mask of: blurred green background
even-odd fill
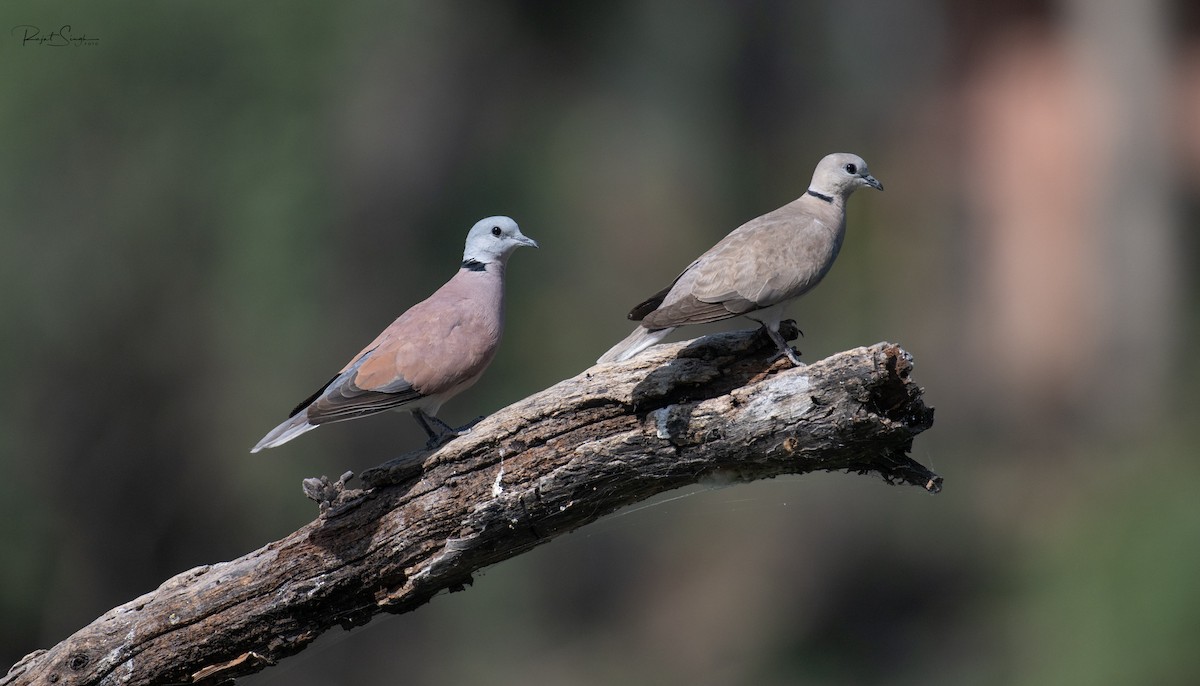
[[[938,418],[913,455],[947,477],[942,496],[838,473],[684,492],[609,518],[481,574],[472,588],[347,633],[339,630],[246,684],[1200,684],[1200,465],[1196,443],[1197,221],[1200,217],[1200,8],[1188,0],[963,3],[929,0],[786,2],[227,2],[4,2],[0,16],[0,469],[6,482],[0,537],[0,669],[191,566],[235,558],[312,520],[316,508],[299,493],[302,477],[366,469],[422,442],[417,424],[399,414],[332,426],[262,455],[247,450],[386,324],[453,274],[470,224],[487,214],[511,214],[543,247],[512,258],[506,341],[478,387],[447,404],[441,416],[453,424],[487,413],[581,371],[630,328],[623,315],[734,226],[798,197],[822,154],[847,150],[864,156],[888,191],[854,196],[844,252],[825,282],[794,309],[808,359],[887,339],[907,347]],[[92,45],[23,45],[17,25],[68,26]]]

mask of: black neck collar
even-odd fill
[[[820,193],[810,188],[806,191],[808,195],[815,197],[827,203],[832,203],[834,197]]]
[[[474,259],[466,259],[461,264],[461,268],[473,271],[486,271],[486,264]]]

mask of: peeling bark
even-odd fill
[[[413,452],[360,475],[361,489],[323,478],[305,480],[304,491],[320,503],[320,517],[294,533],[235,560],[195,568],[171,578],[154,591],[110,611],[49,650],[27,655],[0,680],[0,686],[39,684],[83,685],[216,683],[260,670],[299,651],[327,629],[364,624],[379,612],[402,613],[424,604],[440,591],[468,586],[472,573],[658,493],[703,481],[736,482],[818,471],[877,473],[890,483],[912,484],[937,493],[942,479],[908,457],[913,438],[932,424],[933,413],[910,378],[912,358],[898,346],[883,343],[844,352],[807,366],[793,368],[764,336],[748,330],[656,347],[627,363],[597,366],[493,414],[467,434],[433,451]]]

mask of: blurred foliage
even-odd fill
[[[1200,608],[1193,580],[1200,577],[1200,550],[1193,543],[1200,539],[1200,509],[1196,504],[1194,486],[1200,478],[1196,461],[1179,457],[1193,454],[1194,436],[1181,431],[1162,438],[1152,446],[1126,447],[1116,451],[1121,465],[1086,478],[1068,514],[1035,541],[1017,571],[1016,601],[1010,621],[1026,637],[1019,647],[1022,664],[1027,664],[1038,683],[1081,684],[1188,684],[1200,682],[1200,659],[1191,648],[1200,632]]]
[[[302,477],[365,469],[421,441],[419,428],[402,416],[331,426],[266,455],[246,454],[256,440],[382,327],[454,272],[467,227],[486,214],[510,213],[544,249],[515,256],[510,267],[508,330],[498,359],[476,388],[444,408],[451,423],[486,413],[580,371],[628,329],[623,313],[737,224],[796,197],[821,154],[846,149],[865,156],[889,191],[854,197],[845,251],[826,281],[796,309],[808,358],[889,338],[911,349],[938,420],[915,454],[948,479],[937,499],[851,476],[825,475],[677,494],[618,515],[483,573],[469,592],[441,597],[419,612],[324,636],[311,649],[246,683],[872,684],[1186,684],[1200,680],[1193,644],[1200,635],[1200,501],[1195,500],[1195,360],[1180,358],[1149,419],[1116,433],[1057,414],[996,415],[959,323],[972,298],[971,229],[953,89],[970,76],[968,56],[1002,25],[1059,19],[1049,3],[1017,3],[979,16],[934,0],[725,3],[644,0],[580,4],[524,2],[137,2],[114,5],[9,1],[0,10],[0,293],[0,468],[8,478],[7,513],[0,523],[0,664],[52,643],[180,570],[241,555],[306,523],[316,512],[299,494]],[[99,39],[95,46],[26,46],[7,27],[22,24],[62,27]],[[1195,330],[1195,284],[1179,283],[1179,339]],[[1181,255],[1183,273],[1195,271],[1195,242]],[[1194,199],[1196,183],[1184,177],[1175,195]]]

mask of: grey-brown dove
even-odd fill
[[[782,353],[798,366],[800,358],[777,331],[785,305],[813,288],[828,272],[842,245],[845,229],[845,202],[856,189],[867,186],[883,191],[883,185],[869,173],[866,162],[852,153],[829,154],[818,163],[806,193],[785,206],[741,225],[687,267],[671,284],[632,309],[627,318],[642,322],[630,335],[599,358],[600,363],[628,360],[663,338],[677,327],[744,316],[762,324]]]
[[[478,221],[468,233],[461,268],[444,286],[400,316],[317,392],[294,409],[289,418],[266,435],[250,452],[276,447],[325,423],[349,420],[389,410],[409,410],[428,435],[431,447],[459,433],[434,416],[445,401],[474,384],[493,359],[501,338],[504,316],[504,273],[507,260],[518,246],[538,247],[538,243],[522,234],[517,224],[509,217],[497,216]]]

